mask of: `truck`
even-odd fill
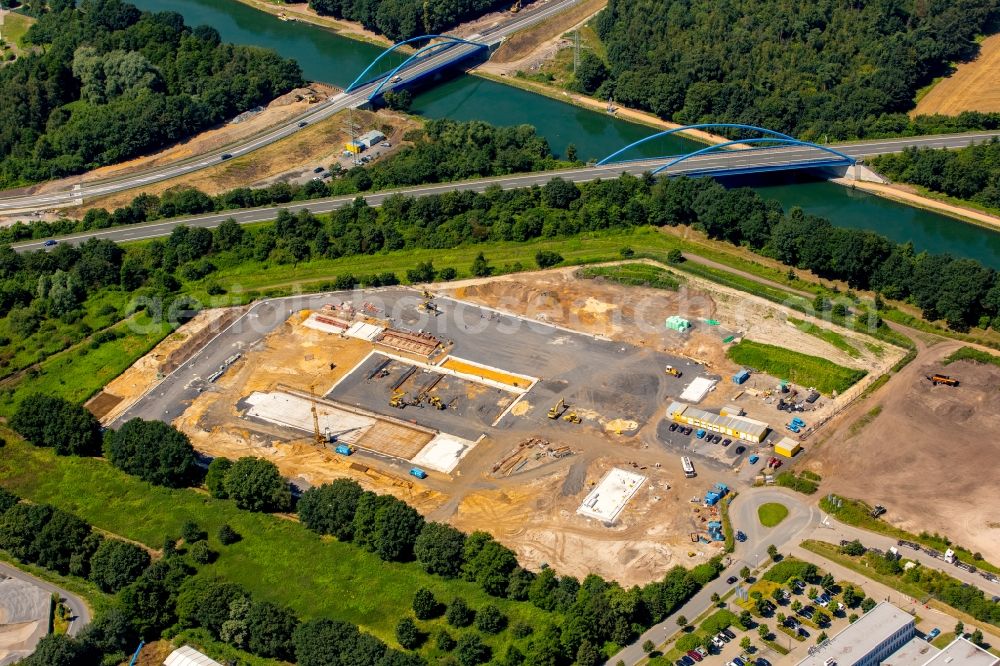
[[[935,375],[925,377],[935,386],[941,384],[953,387],[959,386],[959,380],[953,378],[949,376],[941,374],[933,374]]]
[[[791,423],[799,427],[800,428],[802,428],[806,426],[806,424],[802,419],[798,417],[794,417],[791,421]]]
[[[732,376],[732,381],[737,384],[743,384],[748,380],[750,376],[750,372],[746,369],[742,369],[737,373]]]
[[[667,375],[680,378],[683,373],[671,365],[666,365],[665,372]]]
[[[417,467],[413,467],[409,472],[410,475],[415,477],[419,479],[424,479],[427,477],[427,473],[422,469]]]
[[[353,454],[354,450],[349,446],[344,444],[340,444],[335,447],[335,452],[341,455],[349,456]]]

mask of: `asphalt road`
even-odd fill
[[[70,205],[78,205],[86,199],[140,187],[219,164],[224,153],[235,158],[247,154],[299,131],[303,123],[310,124],[320,121],[348,108],[357,108],[367,103],[367,98],[381,82],[380,78],[363,85],[349,93],[341,92],[277,127],[255,136],[219,149],[212,154],[198,156],[125,176],[94,181],[43,194],[10,194],[0,197],[0,212],[11,213],[35,211]],[[491,45],[518,31],[528,27],[579,2],[581,0],[548,0],[540,8],[523,11],[502,24],[490,28],[475,37],[475,41]],[[460,61],[481,47],[469,44],[457,44],[450,47],[432,51],[419,58],[398,73],[403,81],[386,85],[384,91],[406,84],[453,62]]]
[[[91,620],[90,610],[87,605],[82,599],[63,589],[43,580],[34,577],[8,564],[0,563],[0,575],[27,581],[51,593],[56,593],[63,599],[63,603],[70,609],[73,614],[67,632],[71,636],[77,635]]]
[[[182,225],[214,228],[230,217],[242,224],[273,220],[280,209],[306,209],[318,214],[332,211],[350,204],[359,196],[363,196],[369,205],[378,206],[389,196],[400,194],[408,196],[426,196],[458,190],[481,192],[494,185],[509,189],[542,185],[557,176],[575,182],[583,182],[601,178],[612,178],[624,173],[638,175],[663,165],[667,160],[660,158],[600,166],[591,166],[507,176],[488,177],[474,180],[391,189],[364,195],[352,195],[295,202],[285,205],[235,210],[86,232],[59,237],[59,241],[78,244],[90,238],[103,238],[119,242],[145,240],[169,235],[175,226]],[[828,158],[829,154],[817,149],[801,147],[780,147],[702,155],[687,160],[663,172],[670,175],[690,173],[708,174],[740,167],[747,168],[771,165],[807,165]],[[871,141],[837,146],[837,150],[854,157],[900,152],[909,147],[954,148],[1000,136],[1000,132],[986,132]],[[44,239],[12,244],[16,251],[44,249]]]

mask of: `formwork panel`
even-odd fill
[[[379,420],[367,430],[365,434],[357,440],[356,446],[382,454],[409,460],[416,456],[433,438],[434,434]]]

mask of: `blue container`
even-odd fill
[[[419,479],[424,479],[427,477],[427,473],[423,470],[415,467],[410,470],[409,474]]]

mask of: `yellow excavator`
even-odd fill
[[[547,414],[548,418],[553,420],[558,419],[568,408],[565,402],[561,397],[560,400],[554,406],[549,409]]]
[[[405,391],[397,390],[392,394],[388,404],[392,407],[402,409],[405,405],[403,401],[403,397],[405,396]]]
[[[511,6],[509,11],[514,14],[518,13],[522,8],[522,0],[517,0],[514,5]]]
[[[677,377],[681,377],[683,373],[671,365],[667,365],[665,369],[665,373],[670,376]]]
[[[435,409],[440,410],[445,410],[445,405],[439,396],[435,395],[430,395],[428,400],[430,405],[432,405]]]
[[[571,423],[578,424],[582,422],[581,418],[578,415],[575,411],[569,411],[562,419]]]

